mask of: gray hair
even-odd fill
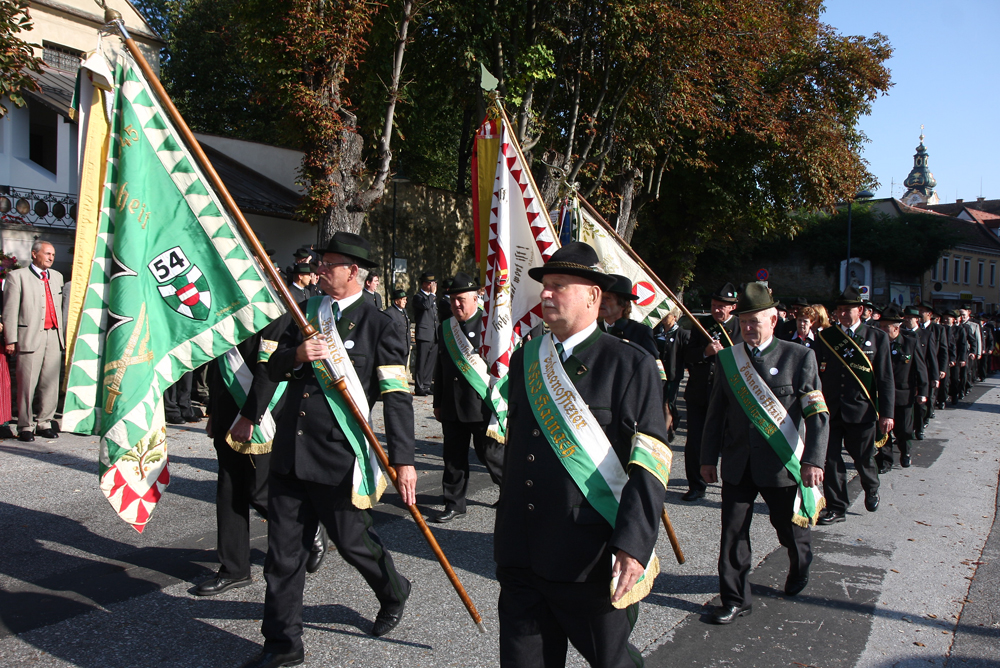
[[[54,248],[54,245],[50,242],[46,240],[40,239],[36,239],[32,245],[31,252],[36,252],[41,250],[45,246],[49,246]]]

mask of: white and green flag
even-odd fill
[[[113,90],[95,91],[107,101],[107,136],[89,138],[82,161],[103,176],[99,199],[91,220],[79,220],[76,253],[90,256],[89,276],[74,276],[73,284],[85,284],[76,338],[71,342],[63,430],[100,436],[100,487],[120,517],[141,532],[169,480],[166,434],[162,395],[183,374],[223,354],[282,314],[285,310],[240,233],[131,56],[123,50],[112,50],[107,40],[103,46],[106,67],[113,75]],[[81,70],[82,83],[89,86],[87,70]],[[100,113],[102,105],[94,104],[91,111]]]

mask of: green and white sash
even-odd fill
[[[465,336],[457,319],[453,317],[446,319],[442,328],[445,346],[453,362],[480,397],[490,402],[492,413],[487,435],[501,443],[505,443],[506,439],[505,431],[507,406],[506,393],[506,376],[491,393],[489,386],[488,368],[485,362]]]
[[[807,527],[815,524],[819,513],[826,506],[822,487],[804,487],[801,477],[801,458],[805,447],[797,428],[780,402],[754,367],[743,344],[719,351],[718,358],[734,395],[750,421],[778,456],[799,487],[794,503],[792,520],[797,526]],[[807,417],[827,410],[821,391],[809,392],[801,398],[803,416]]]
[[[333,379],[322,360],[315,360],[312,365],[318,381],[335,419],[347,437],[356,456],[353,474],[352,504],[359,509],[372,508],[379,500],[387,484],[374,451],[369,447],[364,432],[351,413],[344,399],[336,387]],[[370,415],[370,408],[365,393],[336,326],[332,308],[332,299],[327,296],[314,296],[308,300],[306,314],[309,321],[322,335],[328,346],[333,367],[339,375],[345,378],[347,388],[362,415]]]
[[[570,379],[554,346],[552,333],[526,342],[524,359],[526,388],[535,419],[561,462],[590,505],[596,509],[611,526],[615,526],[623,488],[628,481],[628,476],[611,443]],[[623,608],[639,601],[648,594],[659,571],[659,560],[653,552],[643,574],[628,594],[613,605]],[[652,449],[658,444],[667,452],[667,460],[654,467],[664,473],[663,464],[669,469],[669,449],[650,437],[633,438],[633,449],[630,462],[650,468],[638,458],[653,459]],[[665,486],[666,478],[651,470]],[[618,582],[613,581],[611,587],[612,594]],[[657,454],[663,460],[662,451]]]
[[[275,431],[275,423],[272,412],[286,390],[286,382],[281,382],[277,386],[259,425],[254,425],[251,439],[246,442],[235,441],[228,432],[226,441],[237,453],[254,455],[270,453]],[[240,409],[245,405],[253,380],[253,375],[238,348],[233,346],[221,359],[219,365],[220,374],[229,392]],[[262,340],[257,362],[266,362],[272,351]],[[230,428],[238,422],[241,416],[237,416]]]

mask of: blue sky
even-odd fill
[[[925,141],[929,154],[929,166],[937,181],[938,194],[942,202],[954,202],[956,197],[974,201],[981,193],[988,199],[1000,199],[1000,88],[996,71],[998,54],[996,34],[1000,23],[1000,0],[909,0],[827,0],[823,21],[835,27],[843,35],[871,35],[877,31],[887,36],[895,52],[888,64],[895,85],[873,104],[872,113],[859,124],[870,140],[862,153],[880,184],[875,196],[888,198],[893,178],[897,187],[890,193],[898,198],[904,193],[900,184],[911,169],[922,123],[925,127]]]

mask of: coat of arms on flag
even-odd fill
[[[158,287],[159,293],[170,307],[182,315],[197,320],[207,320],[211,307],[211,294],[208,280],[197,266],[191,264],[180,247],[174,247],[156,257],[147,267],[161,283]]]

